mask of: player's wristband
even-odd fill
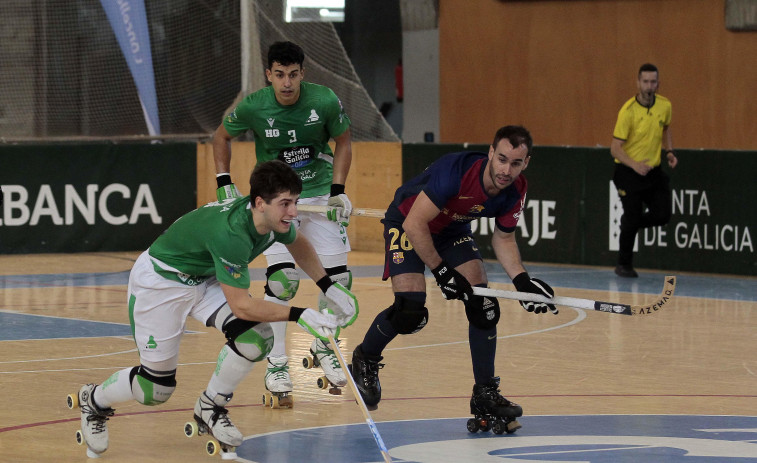
[[[221,188],[228,185],[232,184],[231,178],[229,173],[221,173],[216,175],[217,184],[218,188]]]
[[[345,190],[345,185],[343,184],[331,184],[330,196],[337,196],[341,194],[344,194]]]
[[[316,282],[317,286],[321,289],[321,291],[325,294],[329,287],[331,287],[334,283],[327,274]]]
[[[306,309],[307,308],[303,308],[291,306],[288,320],[290,321],[297,322],[300,318]]]

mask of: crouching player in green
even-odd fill
[[[274,341],[270,321],[292,321],[323,342],[355,320],[358,313],[357,300],[351,292],[329,278],[310,242],[297,232],[292,222],[297,216],[296,204],[302,188],[300,177],[286,163],[276,160],[256,165],[250,178],[250,196],[211,203],[179,218],[135,262],[128,282],[128,302],[130,321],[140,357],[140,365],[116,372],[101,384],[86,384],[78,393],[69,396],[69,407],[80,406],[82,437],[88,448],[88,455],[95,457],[108,449],[107,419],[114,414],[113,406],[121,402],[135,400],[145,405],[156,405],[167,401],[175,389],[180,342],[188,315],[223,332],[227,338],[207,387],[199,396],[194,409],[194,418],[200,431],[212,434],[229,454],[242,443],[243,436],[230,420],[226,406],[238,385],[251,370],[255,362],[265,360]],[[248,264],[276,241],[284,244],[297,263],[315,282],[333,304],[334,314],[321,313],[309,308],[287,307],[250,296]]]

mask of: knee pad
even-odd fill
[[[500,310],[498,300],[494,298],[473,295],[468,301],[464,301],[465,310],[469,323],[477,328],[486,330],[496,326],[500,317]]]
[[[412,334],[416,333],[426,326],[428,319],[428,310],[425,306],[425,300],[415,300],[396,295],[394,304],[387,315],[387,318],[395,330],[400,334]]]
[[[265,291],[266,295],[285,301],[291,300],[295,295],[298,289],[300,281],[299,273],[295,268],[294,263],[288,262],[284,262],[268,267],[266,273],[266,280]]]
[[[338,283],[345,287],[346,289],[351,290],[352,282],[352,272],[345,266],[340,266],[336,267],[328,268],[326,270],[329,277],[333,282]],[[318,297],[318,307],[319,311],[326,308],[328,304],[328,300],[322,292],[319,292]]]
[[[270,324],[254,322],[234,318],[222,328],[227,340],[227,345],[236,353],[242,357],[252,362],[257,362],[262,360],[266,357],[273,347],[274,339],[273,331]]]
[[[150,406],[162,404],[168,400],[176,388],[175,370],[166,375],[159,375],[155,372],[150,372],[143,366],[132,368],[130,375],[131,385],[133,397],[142,404]]]

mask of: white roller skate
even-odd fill
[[[347,379],[336,355],[332,349],[325,343],[319,339],[315,338],[310,349],[311,357],[307,357],[303,359],[303,366],[306,368],[321,367],[325,375],[317,379],[317,384],[320,389],[329,389],[329,393],[336,395],[341,395],[341,388],[347,384]]]
[[[93,397],[96,386],[94,383],[82,386],[78,394],[69,394],[67,398],[67,404],[70,409],[79,407],[81,411],[81,430],[76,431],[76,441],[81,445],[86,443],[87,449],[87,456],[90,458],[97,458],[107,450],[109,442],[107,426],[107,422],[110,416],[113,416],[114,412],[113,408],[101,409],[95,405]]]
[[[289,374],[288,359],[285,355],[277,357],[268,357],[268,365],[265,376],[265,386],[268,392],[263,395],[263,404],[273,408],[293,408],[293,398],[290,394],[293,388],[292,382]]]
[[[228,416],[228,410],[224,407],[231,399],[233,395],[218,394],[214,399],[210,399],[205,390],[196,403],[194,410],[194,422],[185,423],[184,432],[187,437],[192,437],[196,435],[210,434],[217,442],[210,440],[206,445],[206,452],[211,455],[221,452],[223,459],[237,459],[236,448],[243,443],[243,435],[231,421]]]

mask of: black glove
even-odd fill
[[[442,260],[441,265],[431,270],[442,292],[445,299],[457,299],[465,301],[469,300],[473,293],[472,287],[466,278]]]
[[[552,288],[542,280],[530,278],[527,272],[523,272],[516,276],[512,281],[517,291],[521,292],[525,292],[543,295],[549,298],[554,297],[554,292]],[[558,314],[558,310],[554,304],[549,304],[541,302],[518,301],[527,312],[533,312],[538,314],[543,313],[547,313],[548,308],[553,314]]]

